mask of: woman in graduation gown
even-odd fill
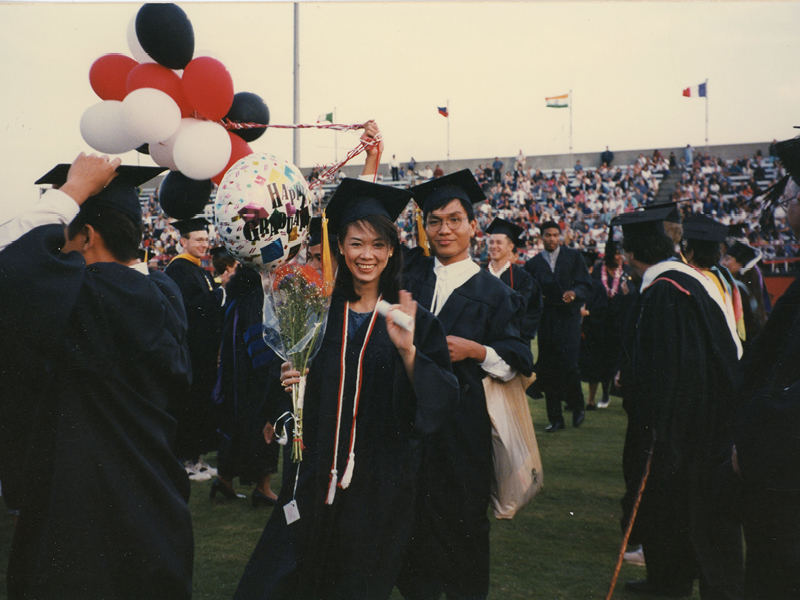
[[[283,485],[276,508],[246,568],[235,597],[242,599],[386,599],[394,587],[411,531],[420,440],[435,431],[455,408],[459,387],[451,371],[448,348],[441,324],[426,310],[415,305],[409,293],[400,291],[402,257],[394,221],[410,199],[407,192],[348,178],[340,186],[326,210],[330,228],[339,233],[339,267],[325,335],[307,377],[304,413],[304,455]],[[378,299],[400,304],[401,311],[414,317],[410,332],[394,324],[391,311],[385,319],[376,313]],[[285,370],[282,377],[286,386],[296,381],[297,371]]]
[[[593,335],[587,334],[585,342],[590,345],[594,372],[590,379],[583,379],[590,382],[588,408],[594,401],[599,383],[602,388],[602,396],[597,405],[601,409],[608,407],[613,378],[618,369],[617,359],[621,345],[621,329],[627,302],[623,300],[627,292],[627,283],[631,278],[631,268],[625,263],[616,241],[610,239],[606,244],[604,258],[596,263],[590,273],[593,281],[593,289],[600,292],[600,297],[595,300],[595,304],[606,304],[601,316],[594,325]],[[587,321],[584,317],[583,330],[587,331]],[[584,368],[582,364],[580,373],[584,376]],[[599,311],[591,311],[597,316]]]

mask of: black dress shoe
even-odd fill
[[[692,595],[692,589],[679,589],[673,586],[660,586],[647,580],[636,580],[625,582],[625,590],[633,593],[644,594],[675,598],[686,597]]]
[[[272,498],[268,496],[257,490],[253,490],[251,497],[252,504],[254,508],[258,508],[262,504],[266,506],[275,506],[277,503],[277,499]]]
[[[597,405],[593,404],[587,404],[585,408],[586,411],[593,411],[597,410]]]
[[[585,420],[585,410],[582,410],[573,412],[572,422],[575,428],[579,427]]]
[[[229,488],[217,477],[212,483],[210,491],[210,499],[214,500],[217,493],[222,494],[227,499],[232,500],[244,498],[247,496],[238,493]]]
[[[557,430],[561,429],[565,429],[565,425],[563,421],[557,421],[559,422],[554,422],[549,424],[545,429],[545,432],[550,433],[556,432]]]

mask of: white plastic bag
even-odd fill
[[[494,473],[491,491],[491,502],[495,517],[499,519],[510,519],[533,498],[543,485],[542,465],[525,390],[535,378],[518,375],[506,383],[488,376],[483,379],[488,412],[492,422]]]

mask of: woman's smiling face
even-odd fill
[[[390,246],[387,241],[379,237],[375,231],[368,225],[357,222],[349,227],[343,241],[340,241],[340,249],[348,269],[351,273],[355,282],[362,285],[378,285],[381,274],[387,265],[390,254]]]

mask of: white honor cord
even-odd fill
[[[345,302],[342,348],[341,352],[339,398],[338,406],[334,453],[331,476],[326,504],[331,505],[334,499],[338,482],[338,472],[337,468],[344,389],[346,374],[346,364],[345,360],[349,313],[349,302]],[[356,377],[356,383],[353,407],[353,420],[351,428],[351,435],[348,460],[341,486],[344,489],[348,487],[351,481],[354,468],[355,456],[354,447],[356,435],[356,419],[360,394],[361,374],[366,347],[372,332],[378,311],[376,306],[371,317],[368,330],[359,356]],[[377,299],[380,303],[381,298]]]

